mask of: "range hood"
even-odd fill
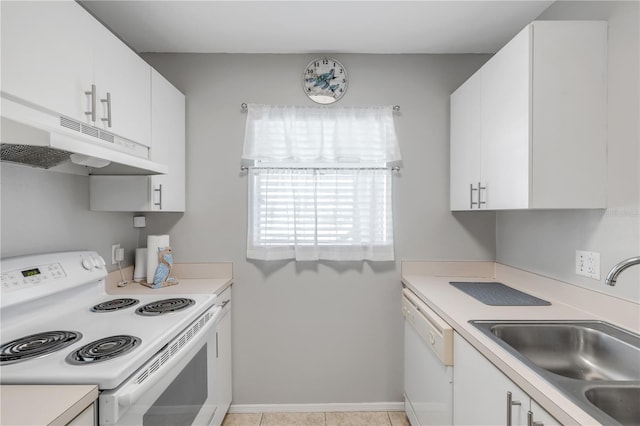
[[[71,173],[91,175],[150,175],[165,174],[169,171],[167,166],[147,160],[148,148],[135,142],[122,138],[98,128],[35,106],[2,92],[1,126],[0,131],[0,157],[2,161]]]

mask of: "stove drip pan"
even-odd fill
[[[30,335],[13,340],[0,346],[0,364],[10,364],[44,356],[53,353],[70,345],[82,337],[81,333],[73,331],[67,331],[55,330]]]
[[[120,298],[103,302],[92,307],[91,310],[93,312],[102,313],[115,311],[133,306],[139,303],[139,299],[127,298]]]
[[[90,343],[73,352],[66,357],[66,361],[71,364],[78,365],[86,365],[109,360],[125,354],[131,351],[141,343],[141,339],[137,337],[128,335],[116,335],[100,339]]]
[[[142,306],[136,310],[136,314],[147,316],[155,316],[178,311],[189,307],[195,304],[195,300],[188,298],[171,298],[152,302]]]

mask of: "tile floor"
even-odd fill
[[[227,414],[223,422],[222,426],[409,426],[409,422],[404,412],[400,411],[392,411],[390,412],[337,412],[315,413],[269,413]]]

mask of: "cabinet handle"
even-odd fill
[[[106,99],[101,99],[101,102],[107,104],[107,118],[103,118],[101,119],[103,122],[107,122],[107,126],[110,128],[112,127],[112,123],[111,104],[111,97],[110,92],[107,92]]]
[[[159,184],[159,188],[155,189],[154,187],[154,192],[158,192],[159,194],[158,201],[156,204],[154,201],[154,205],[159,207],[159,210],[162,210],[162,184]]]
[[[512,426],[512,406],[520,406],[522,402],[518,401],[514,401],[512,398],[512,394],[509,390],[507,393],[507,405],[506,422],[506,426]]]
[[[85,95],[87,95],[91,97],[91,104],[90,111],[85,112],[85,115],[90,116],[92,122],[96,122],[96,88],[95,84],[91,84],[91,90],[89,91],[85,91]]]
[[[544,423],[539,421],[534,421],[533,419],[533,415],[532,411],[528,411],[527,414],[527,426],[544,426]]]
[[[473,201],[473,191],[478,191],[478,189],[474,188],[472,183],[471,185],[470,183],[470,209],[472,209],[474,205],[477,205],[478,203]]]
[[[481,186],[481,182],[478,182],[478,208],[481,208],[481,206],[486,204],[486,201],[482,201],[482,196],[481,198],[482,190],[486,190],[488,188],[485,186]]]
[[[216,359],[219,358],[219,351],[218,336],[218,332],[216,332]]]

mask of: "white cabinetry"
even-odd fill
[[[92,426],[97,425],[96,420],[97,418],[96,405],[97,404],[93,403],[86,408],[77,416],[66,425],[69,426]]]
[[[120,211],[143,212],[165,211],[172,212],[184,212],[185,208],[185,96],[156,71],[152,69],[151,74],[151,115],[153,145],[150,151],[150,161],[168,165],[169,169],[167,175],[143,176],[90,176],[90,209],[98,211]]]
[[[451,210],[509,209],[606,208],[606,71],[607,31],[606,22],[536,21],[526,27],[456,91],[451,95]]]
[[[504,425],[528,425],[528,416],[532,416],[532,422],[541,422],[537,426],[549,426],[560,425],[557,421],[508,378],[463,338],[457,332],[454,336],[454,413],[453,417],[454,425],[485,425],[489,426]]]
[[[95,83],[99,100],[98,113],[99,121],[96,125],[106,130],[122,136],[147,146],[151,146],[151,67],[134,52],[126,46],[113,34],[96,21],[94,58],[95,70]]]
[[[146,146],[150,146],[150,66],[89,14],[75,1],[18,1],[12,2],[2,2],[2,90],[4,94],[75,120],[98,127]]]
[[[231,346],[232,342],[231,337],[231,286],[219,296],[220,303],[224,305],[223,310],[223,316],[218,323],[216,327],[216,358],[217,402],[216,413],[211,424],[217,425],[221,424],[228,410],[232,400],[232,375]]]

